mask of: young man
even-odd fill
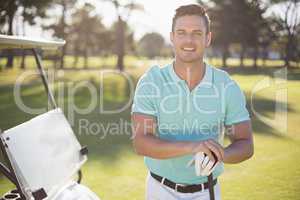
[[[238,163],[250,158],[253,154],[253,144],[251,123],[247,109],[244,95],[235,81],[231,79],[226,72],[204,63],[203,58],[205,50],[211,43],[210,20],[203,7],[196,5],[186,5],[178,8],[174,17],[170,37],[174,48],[175,58],[174,62],[162,68],[155,66],[148,70],[140,79],[136,89],[132,110],[132,117],[134,138],[133,142],[136,152],[140,155],[145,156],[145,163],[149,171],[146,190],[146,199],[159,199],[163,200],[188,199],[207,200],[211,197],[209,187],[214,188],[214,199],[220,199],[220,187],[216,179],[223,171],[223,163]],[[208,171],[212,170],[213,180],[209,186],[207,175],[199,175],[196,169],[199,164],[202,168],[209,167]],[[229,137],[232,143],[224,148],[221,141],[224,133],[223,124],[226,130],[230,130]],[[195,162],[196,168],[187,165],[200,152],[204,153],[206,159]]]

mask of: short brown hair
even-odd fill
[[[204,7],[200,5],[196,4],[191,4],[187,5],[181,6],[180,7],[176,9],[175,14],[172,21],[172,33],[174,30],[175,24],[177,19],[180,17],[184,16],[193,15],[201,16],[204,20],[206,28],[206,32],[209,33],[210,31],[210,20],[208,15]]]

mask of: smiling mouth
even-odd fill
[[[185,47],[181,49],[184,51],[190,52],[194,52],[196,49],[192,47]]]

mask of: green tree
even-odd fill
[[[236,16],[237,18],[237,37],[235,42],[239,43],[241,47],[240,58],[240,63],[242,68],[244,65],[244,60],[245,54],[249,49],[253,49],[253,53],[254,67],[257,68],[257,60],[259,52],[260,47],[263,45],[269,44],[269,38],[275,38],[270,28],[267,20],[263,16],[267,9],[261,5],[263,4],[258,0],[253,0],[249,1],[245,0],[242,0],[235,2],[236,9],[241,13],[244,13],[240,17]]]
[[[95,51],[95,50],[105,46],[105,39],[107,39],[108,34],[106,29],[102,23],[101,18],[96,15],[92,15],[95,8],[93,5],[86,3],[83,7],[77,10],[72,16],[73,21],[72,22],[70,32],[70,41],[73,46],[74,51],[75,55],[75,63],[76,65],[79,55],[84,55],[84,65],[86,69],[88,66],[88,55]],[[104,38],[101,36],[106,36]]]
[[[227,58],[228,58],[230,54],[229,49],[230,45],[234,42],[235,38],[238,37],[236,29],[236,24],[232,22],[237,18],[233,15],[235,15],[234,8],[230,2],[217,1],[213,1],[212,0],[213,4],[208,4],[208,11],[210,16],[212,20],[212,27],[213,37],[212,41],[213,43],[213,47],[221,50],[222,54],[223,67],[227,67]],[[200,4],[203,1],[199,1]]]
[[[132,11],[143,11],[143,6],[140,4],[136,3],[132,0],[132,1],[128,3],[128,1],[124,3],[119,0],[102,0],[106,2],[111,2],[115,8],[117,17],[116,30],[115,29],[116,39],[115,43],[116,47],[116,52],[118,57],[117,66],[119,70],[123,71],[124,69],[124,65],[125,45],[125,22],[128,21]]]
[[[229,48],[234,44],[238,44],[240,51],[240,64],[242,68],[244,65],[244,58],[248,50],[253,48],[254,67],[258,66],[256,63],[261,46],[267,47],[270,43],[270,39],[274,39],[274,33],[273,35],[269,25],[269,21],[263,17],[263,16],[266,11],[266,7],[262,6],[262,2],[259,0],[228,0],[224,1],[218,0],[213,0],[206,4],[209,6],[209,11],[212,19],[213,41],[214,45],[218,48],[222,50],[222,54],[223,66],[226,67],[227,66],[226,61],[229,55]],[[203,1],[197,1],[200,3]]]
[[[127,54],[134,53],[135,53],[136,50],[134,36],[134,32],[130,27],[126,21],[122,21],[123,25],[122,26],[124,30],[123,29],[123,34],[124,34],[122,43],[123,43],[124,52],[127,52]],[[118,23],[119,23],[118,21],[114,23],[113,24],[111,28],[112,38],[113,45],[114,43],[113,50],[112,52],[118,55],[119,50],[116,44],[117,44],[119,39],[117,35],[113,33],[116,33],[119,26]]]
[[[32,25],[36,23],[35,22],[36,17],[38,17],[42,18],[46,17],[46,9],[51,5],[52,1],[53,0],[42,0],[44,1],[36,0],[0,0],[0,26],[3,28],[0,28],[3,32],[9,35],[13,35],[14,33],[13,26],[14,18],[18,10],[20,10],[21,14],[23,17],[24,21],[25,21]],[[6,67],[11,68],[13,65],[13,58],[12,53],[10,50],[9,55],[7,61]],[[5,25],[7,25],[7,30],[4,30]]]
[[[53,35],[56,37],[61,38],[67,41],[68,41],[68,34],[69,36],[70,30],[70,24],[68,24],[66,19],[74,9],[74,4],[78,1],[76,0],[54,0],[55,8],[57,7],[60,8],[61,12],[60,16],[58,17],[60,18],[58,22],[49,25],[43,26],[43,29],[50,30],[48,29],[53,30]],[[68,44],[68,42],[62,47],[62,52],[60,62],[60,68],[64,68],[64,56],[65,56]]]
[[[299,0],[270,0],[270,6],[277,6],[280,10],[277,12],[273,12],[270,18],[273,21],[277,35],[277,42],[283,44],[284,48],[284,54],[285,65],[290,68],[290,61],[296,61],[299,59],[300,49],[299,45],[300,41],[299,40],[300,30],[299,25],[300,27],[300,4]]]
[[[164,38],[158,33],[154,33],[148,33],[143,36],[140,40],[138,44],[138,50],[140,53],[142,55],[150,58],[154,58],[155,56],[159,56],[165,44]]]

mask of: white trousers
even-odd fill
[[[209,190],[207,189],[203,190],[199,192],[191,193],[183,193],[177,192],[174,190],[164,185],[156,180],[149,174],[148,174],[146,182],[146,200],[210,200]],[[221,200],[220,186],[218,182],[214,187],[215,199],[216,200]]]

